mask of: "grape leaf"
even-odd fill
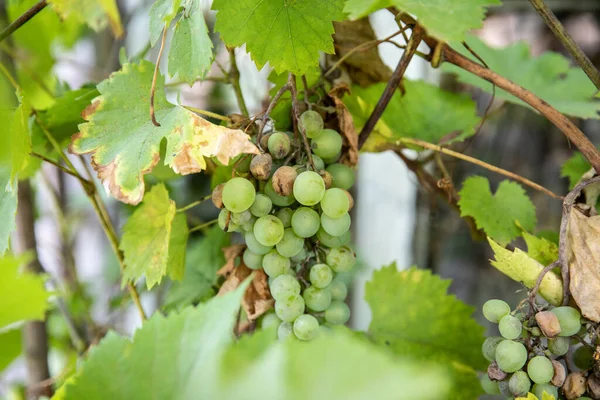
[[[150,20],[149,24],[150,34],[150,42],[153,47],[160,38],[164,28],[169,26],[171,22],[177,15],[182,0],[156,0],[150,10]]]
[[[434,360],[448,369],[454,382],[453,396],[445,397],[455,399],[474,399],[481,391],[475,369],[484,369],[486,364],[481,354],[484,330],[472,317],[474,309],[447,293],[450,281],[441,279],[427,271],[413,268],[399,272],[395,263],[374,272],[371,281],[367,282],[365,298],[372,310],[372,319],[369,329],[369,336],[378,343],[387,345],[394,354],[430,361]]]
[[[216,156],[225,165],[230,159],[242,153],[259,153],[257,148],[243,131],[215,125],[180,106],[168,104],[164,91],[164,79],[158,79],[156,87],[155,104],[156,117],[161,126],[154,126],[149,116],[150,90],[154,67],[151,62],[143,61],[139,64],[125,64],[122,69],[97,86],[101,94],[84,112],[84,118],[89,122],[79,125],[80,133],[73,136],[70,151],[76,154],[92,153],[92,164],[108,191],[117,199],[130,204],[138,204],[142,199],[145,187],[143,176],[151,171],[159,161],[160,142],[167,138],[165,162],[177,173],[186,174],[198,172],[206,168],[204,157]]]
[[[469,96],[444,91],[437,87],[422,81],[414,81],[404,80],[405,95],[401,95],[399,91],[395,93],[370,137],[363,148],[368,151],[377,151],[381,144],[390,142],[394,143],[397,139],[405,137],[416,138],[435,143],[445,139],[446,135],[453,133],[445,142],[464,140],[473,134],[480,120],[476,112],[476,105]],[[385,88],[384,82],[364,88],[357,86],[352,86],[351,96],[346,95],[343,99],[353,117],[357,130],[365,124]]]
[[[527,252],[529,256],[543,265],[548,265],[557,260],[558,258],[558,246],[554,243],[543,237],[538,237],[523,230],[522,234],[527,246]]]
[[[502,245],[506,244],[520,235],[520,231],[516,223],[517,222],[527,231],[534,230],[536,223],[535,207],[521,186],[514,182],[506,180],[501,182],[494,196],[490,190],[489,182],[485,177],[473,176],[464,181],[462,189],[459,193],[460,199],[458,203],[462,216],[470,216],[474,218],[478,228],[484,230],[487,235]]]
[[[176,206],[174,201],[170,199],[167,189],[162,183],[153,187],[145,197],[141,205],[130,217],[124,225],[120,248],[124,253],[126,267],[123,272],[123,284],[130,280],[134,282],[144,276],[146,277],[146,285],[148,289],[161,282],[163,276],[167,274],[173,279],[182,279],[185,260],[185,246],[188,234],[187,222],[183,214],[176,215]]]
[[[19,100],[19,105],[14,112],[12,116],[12,120],[6,128],[9,138],[8,138],[10,153],[12,154],[10,180],[10,184],[14,183],[19,173],[27,167],[29,161],[31,149],[31,145],[29,123],[29,118],[31,111],[31,107],[24,99],[19,90],[18,96]]]
[[[225,259],[222,249],[229,244],[229,236],[217,226],[209,229],[206,235],[198,241],[191,243],[186,257],[184,278],[179,282],[174,282],[169,289],[165,303],[165,309],[181,309],[193,303],[207,299],[215,294],[213,287],[217,284],[218,278],[217,272],[221,266],[225,263]]]
[[[16,329],[6,332],[0,333],[0,373],[10,364],[21,354],[22,348],[22,341],[21,330]]]
[[[577,184],[584,174],[592,168],[591,165],[580,152],[575,152],[573,156],[566,161],[563,165],[561,169],[561,176],[569,179],[569,189],[571,189]]]
[[[344,8],[351,18],[355,19],[364,17],[379,9],[395,6],[402,11],[416,16],[418,20],[427,30],[429,34],[445,41],[462,41],[468,30],[482,27],[486,7],[500,4],[500,0],[431,0],[427,1],[417,0],[348,0]]]
[[[492,70],[529,90],[563,113],[571,116],[585,118],[600,118],[600,102],[595,96],[597,89],[580,68],[571,66],[569,60],[560,54],[552,52],[547,52],[536,58],[532,57],[527,43],[519,42],[502,49],[488,47],[481,39],[470,35],[466,40],[469,45],[489,66]],[[460,81],[476,86],[490,93],[492,92],[492,84],[451,64],[443,63],[443,71],[456,73]],[[510,102],[528,107],[525,103],[503,90],[496,88],[496,97]],[[455,49],[470,58],[474,57],[461,45],[456,45]]]
[[[246,48],[260,69],[268,62],[278,74],[287,71],[300,75],[304,74],[309,67],[318,65],[320,50],[333,55],[334,51],[332,35],[334,31],[333,22],[343,20],[344,16],[342,11],[344,0],[292,0],[214,0],[212,8],[217,11],[215,30],[219,32],[223,40],[228,46],[237,47],[246,44]]]
[[[2,293],[2,299],[0,302],[0,328],[15,323],[26,320],[43,320],[48,304],[49,293],[44,288],[45,276],[19,272],[19,266],[26,261],[22,258],[15,258],[11,256],[6,256],[0,259],[0,293]]]
[[[117,37],[122,36],[123,30],[117,5],[115,0],[48,0],[55,10],[63,19],[67,19],[71,18],[82,23],[85,23],[94,30],[98,32],[102,30],[109,24],[113,33]]]
[[[5,167],[0,167],[0,220],[3,221],[0,228],[0,256],[4,255],[9,245],[10,235],[16,228],[15,218],[17,210],[17,183],[10,184],[10,171]]]
[[[192,85],[195,80],[199,78],[203,78],[209,70],[213,59],[213,54],[212,50],[213,46],[203,14],[200,8],[199,0],[191,0],[186,7],[181,17],[175,26],[174,33],[169,54],[168,72],[172,77],[176,76],[182,81]]]
[[[533,288],[544,266],[534,259],[529,257],[527,253],[517,248],[513,252],[503,247],[488,237],[488,241],[494,252],[495,259],[490,262],[497,269],[514,280],[523,284],[528,288]],[[557,305],[561,304],[563,296],[562,287],[562,280],[554,272],[550,271],[544,276],[540,286],[539,294],[552,304]]]

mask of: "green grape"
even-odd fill
[[[311,145],[313,152],[324,159],[335,157],[341,150],[343,142],[341,137],[339,133],[333,130],[329,129],[323,129],[316,137],[311,140]]]
[[[278,194],[275,190],[272,185],[272,181],[270,178],[266,183],[264,187],[264,194],[268,196],[271,200],[273,204],[280,207],[284,207],[292,205],[295,201],[293,193],[288,196],[282,196]]]
[[[333,278],[333,273],[330,267],[325,264],[314,264],[310,270],[309,277],[311,284],[315,287],[321,289],[325,288],[330,285]]]
[[[356,260],[353,251],[346,247],[339,247],[330,249],[326,257],[326,262],[334,272],[339,273],[347,272],[351,270],[354,265]]]
[[[268,215],[259,218],[254,225],[253,232],[258,242],[266,246],[275,246],[283,238],[284,232],[284,228],[282,223],[276,216]]]
[[[539,399],[543,399],[543,394],[547,392],[547,395],[554,396],[555,399],[558,399],[558,389],[552,385],[550,384],[534,384],[531,389],[531,393],[532,393]]]
[[[347,296],[348,289],[345,283],[341,281],[333,281],[329,287],[329,288],[331,294],[332,300],[340,300],[344,301]]]
[[[273,158],[277,159],[281,159],[285,157],[289,152],[291,148],[291,143],[290,138],[287,134],[280,132],[275,132],[269,136],[267,144],[269,152]]]
[[[267,196],[260,193],[256,195],[254,202],[250,208],[251,214],[257,217],[261,217],[269,214],[272,208],[272,203],[271,199]]]
[[[280,254],[285,257],[292,257],[298,254],[304,247],[304,239],[299,237],[295,235],[292,228],[285,228],[283,237],[279,243],[277,243],[276,248],[279,253]]]
[[[329,307],[331,303],[331,293],[326,289],[321,289],[311,286],[304,290],[303,296],[306,306],[310,309],[318,312],[323,311]]]
[[[323,129],[324,123],[322,118],[320,114],[312,110],[308,110],[300,115],[299,121],[299,125],[304,129],[305,133],[308,138],[313,138],[320,134]]]
[[[484,356],[487,360],[491,362],[495,361],[496,357],[496,349],[499,343],[505,339],[497,335],[491,337],[487,337],[484,342],[482,346],[482,352]]]
[[[332,325],[342,325],[346,323],[349,319],[350,315],[350,310],[348,306],[344,302],[340,301],[333,301],[329,307],[325,311],[325,318],[326,322]]]
[[[498,382],[493,381],[489,378],[487,374],[483,374],[480,379],[480,383],[485,393],[490,394],[500,394],[500,391],[498,386]]]
[[[293,191],[293,195],[300,204],[308,206],[313,206],[320,202],[324,195],[325,191],[325,184],[321,176],[317,173],[313,171],[306,171],[301,173],[300,173],[294,182]]]
[[[275,301],[275,311],[279,319],[285,322],[293,322],[296,318],[304,313],[305,308],[305,304],[304,300],[302,296],[298,295],[296,297],[282,301]]]
[[[555,314],[558,319],[561,330],[558,336],[571,336],[576,334],[580,330],[581,326],[581,316],[578,310],[572,307],[566,306],[561,307],[557,307],[549,311]]]
[[[237,225],[243,225],[248,223],[252,220],[252,216],[251,211],[247,210],[240,213],[235,213],[235,212],[231,214],[231,221]]]
[[[566,337],[560,337],[548,339],[548,348],[552,354],[557,356],[561,356],[565,355],[568,351],[570,346],[570,339]]]
[[[231,221],[231,215],[232,213],[228,210],[224,208],[219,213],[218,217],[217,222],[221,230],[229,232],[233,232],[233,231],[237,230],[237,225]],[[229,223],[227,226],[227,230],[224,228],[226,228],[227,220],[229,217]]]
[[[303,238],[307,238],[312,236],[319,230],[320,226],[320,218],[318,213],[314,210],[310,208],[306,207],[299,207],[293,214],[291,220],[291,226],[295,234],[299,237]]]
[[[279,326],[281,322],[275,313],[268,313],[262,318],[261,322],[261,326],[263,329],[267,329],[272,327]]]
[[[308,314],[304,314],[295,319],[293,326],[293,331],[297,338],[301,340],[309,340],[315,337],[318,332],[319,328],[319,324],[317,320],[314,316]]]
[[[528,354],[527,350],[523,344],[510,340],[504,340],[497,345],[495,355],[497,364],[502,371],[509,373],[515,372],[523,367],[526,363]]]
[[[348,195],[343,189],[336,188],[331,188],[326,191],[320,203],[322,212],[331,218],[340,218],[349,212],[350,202]]]
[[[222,201],[226,208],[232,212],[241,212],[247,210],[252,204],[254,202],[256,193],[253,185],[248,179],[237,177],[228,181],[223,188],[222,197]]]
[[[274,246],[266,246],[260,243],[256,238],[252,231],[245,232],[244,238],[247,246],[249,250],[256,254],[264,255],[270,251]]]
[[[287,299],[294,298],[300,294],[301,288],[299,281],[293,276],[285,274],[276,277],[272,282],[273,283],[269,285],[272,297],[277,301],[281,300],[284,301]]]
[[[520,320],[509,314],[501,318],[499,322],[499,330],[501,335],[505,338],[511,340],[518,338],[521,334],[522,328],[522,324]]]
[[[351,223],[351,216],[347,213],[339,218],[331,218],[325,214],[321,214],[321,225],[325,231],[329,234],[333,236],[341,236],[349,230]]]
[[[573,361],[574,365],[582,370],[587,370],[593,366],[593,354],[591,350],[586,346],[579,346],[573,353]]]
[[[262,265],[265,273],[270,277],[274,278],[286,273],[290,268],[291,263],[289,258],[281,256],[274,248],[264,256]]]
[[[313,153],[311,156],[312,157],[314,166],[316,171],[320,171],[325,169],[325,164],[322,158]]]
[[[289,322],[281,322],[278,328],[277,334],[279,340],[285,340],[293,334],[293,327],[291,323]]]
[[[334,157],[324,158],[323,161],[328,165],[333,164],[338,162],[341,156],[341,152],[340,150]]]
[[[353,170],[349,167],[343,164],[337,163],[329,165],[325,170],[332,175],[333,180],[332,187],[336,188],[340,188],[345,190],[349,190],[353,186],[355,182],[355,174]]]
[[[317,232],[316,236],[319,241],[326,246],[330,248],[335,248],[339,247],[344,246],[350,242],[351,236],[350,231],[348,231],[343,235],[338,237],[330,235],[321,227]]]
[[[502,317],[510,313],[510,308],[507,303],[501,300],[493,299],[488,301],[483,305],[483,309],[482,309],[484,317],[489,321],[494,323],[498,323]]]
[[[527,368],[527,372],[532,381],[538,384],[542,384],[550,382],[554,374],[554,368],[551,361],[547,358],[543,356],[534,356],[528,363]]]
[[[498,383],[498,387],[500,391],[501,394],[505,396],[509,399],[512,400],[513,398],[512,393],[511,393],[509,388],[508,381],[499,381]]]
[[[529,378],[527,373],[523,371],[517,371],[510,378],[508,383],[510,392],[516,397],[525,396],[529,391],[531,387],[531,382]]]
[[[275,214],[275,216],[280,219],[282,223],[285,228],[290,227],[291,225],[292,216],[294,212],[291,208],[286,208],[279,209]]]
[[[262,268],[262,263],[264,255],[257,254],[252,252],[248,247],[244,252],[242,257],[244,263],[248,268],[256,270]]]

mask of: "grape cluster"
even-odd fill
[[[271,294],[275,301],[275,313],[264,317],[263,325],[278,323],[278,337],[282,339],[292,335],[301,340],[310,340],[317,334],[322,324],[333,325],[346,324],[351,313],[344,301],[348,290],[337,274],[349,271],[355,265],[355,254],[349,246],[351,218],[349,212],[353,205],[353,198],[347,190],[355,183],[354,170],[338,161],[342,148],[342,138],[338,132],[324,128],[323,120],[317,112],[309,110],[300,115],[299,126],[311,141],[311,163],[307,154],[301,153],[301,143],[294,143],[291,133],[273,132],[260,139],[260,146],[268,151],[255,156],[245,166],[241,162],[236,165],[237,176],[215,188],[213,192],[213,204],[222,209],[218,217],[218,225],[225,231],[242,233],[247,247],[242,256],[244,264],[252,269],[263,269],[268,276]],[[295,159],[295,165],[287,165]]]
[[[523,303],[519,309],[512,311],[506,302],[496,299],[486,301],[483,307],[484,317],[491,322],[497,323],[500,336],[487,337],[482,347],[483,356],[491,363],[481,381],[483,389],[490,394],[502,394],[510,398],[526,396],[529,391],[541,399],[544,392],[558,399],[577,400],[600,399],[600,380],[596,375],[594,367],[594,352],[598,337],[594,325],[582,318],[580,313],[576,308],[565,306],[543,309],[534,304]]]

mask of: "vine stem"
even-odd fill
[[[542,18],[553,33],[561,42],[572,56],[577,62],[597,88],[600,90],[600,73],[589,58],[577,44],[569,34],[553,12],[543,0],[529,0],[531,4]]]
[[[240,81],[240,73],[237,65],[234,48],[228,48],[230,59],[230,70],[228,74],[229,80],[235,93],[239,108],[242,114],[247,117],[249,115],[248,111],[243,95],[241,88]]]
[[[168,28],[167,23],[163,29],[163,30],[159,52],[155,66],[152,82],[150,94],[150,107],[149,111],[152,122],[155,126],[160,127],[160,123],[156,120],[154,104],[154,100],[156,88],[157,79],[159,71],[159,67],[162,56],[164,50]]]
[[[383,93],[369,118],[363,127],[359,135],[358,142],[358,148],[361,149],[367,140],[384,111],[401,81],[407,68],[415,53],[424,33],[423,29],[418,25],[413,25],[412,33],[405,50],[396,68],[392,74]]]
[[[284,84],[278,91],[272,99],[267,108],[265,112],[261,118],[260,124],[257,131],[256,140],[258,147],[262,149],[260,142],[265,126],[270,114],[280,99],[283,95],[285,93],[290,90],[289,84]]]
[[[212,220],[196,226],[190,229],[189,232],[190,233],[198,231],[206,228],[218,222],[218,219],[213,219],[215,220]]]
[[[212,198],[212,194],[210,194],[206,196],[183,207],[181,208],[176,209],[176,212],[181,213],[186,211],[202,203],[207,200]]]
[[[416,139],[407,138],[403,138],[398,141],[404,144],[410,144],[425,148],[463,160],[479,166],[499,174],[503,175],[520,182],[553,198],[563,200],[562,196],[558,195],[546,188],[530,180],[519,175],[484,162],[480,160],[463,154],[440,146]]]
[[[1,42],[13,33],[45,8],[48,4],[46,0],[41,0],[26,11],[20,16],[15,20],[0,33],[0,42]]]
[[[204,115],[208,117],[220,120],[226,122],[231,122],[231,118],[209,111],[185,105],[181,107],[198,114]]]
[[[310,146],[304,128],[299,123],[300,117],[298,100],[297,96],[296,77],[294,74],[290,73],[288,77],[288,85],[290,89],[292,100],[292,106],[294,125],[297,129],[300,134],[309,162],[312,167],[313,171],[317,171],[313,160]]]
[[[84,178],[75,171],[73,171],[57,162],[46,157],[40,154],[31,151],[30,156],[38,158],[54,166],[59,169],[63,172],[74,177],[84,184],[89,185],[91,182]]]

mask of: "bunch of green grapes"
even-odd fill
[[[502,394],[510,398],[526,397],[531,392],[541,400],[544,392],[556,399],[579,400],[600,399],[600,380],[594,375],[594,354],[598,339],[595,328],[592,323],[582,318],[580,312],[575,308],[567,306],[555,307],[540,311],[525,305],[520,309],[512,311],[506,302],[496,299],[486,301],[483,307],[484,317],[491,322],[497,323],[500,336],[487,337],[482,347],[483,356],[490,362],[487,372],[481,379],[482,388],[489,394]]]
[[[278,323],[278,337],[282,339],[292,335],[301,340],[309,340],[316,336],[321,325],[339,325],[348,322],[350,310],[344,301],[349,290],[338,274],[350,271],[355,263],[355,254],[349,245],[351,220],[349,212],[353,206],[353,199],[348,190],[354,184],[355,174],[351,168],[338,162],[342,148],[342,138],[338,132],[325,128],[321,117],[316,111],[306,111],[299,119],[300,127],[311,141],[311,161],[299,143],[294,143],[292,134],[281,132],[270,133],[260,140],[261,147],[269,151],[254,156],[246,168],[238,164],[236,168],[238,176],[216,187],[213,193],[213,201],[217,207],[223,207],[217,220],[222,230],[242,233],[247,247],[242,258],[245,265],[252,269],[263,269],[268,276],[271,294],[275,301],[275,313],[267,315],[263,320],[263,325]]]

